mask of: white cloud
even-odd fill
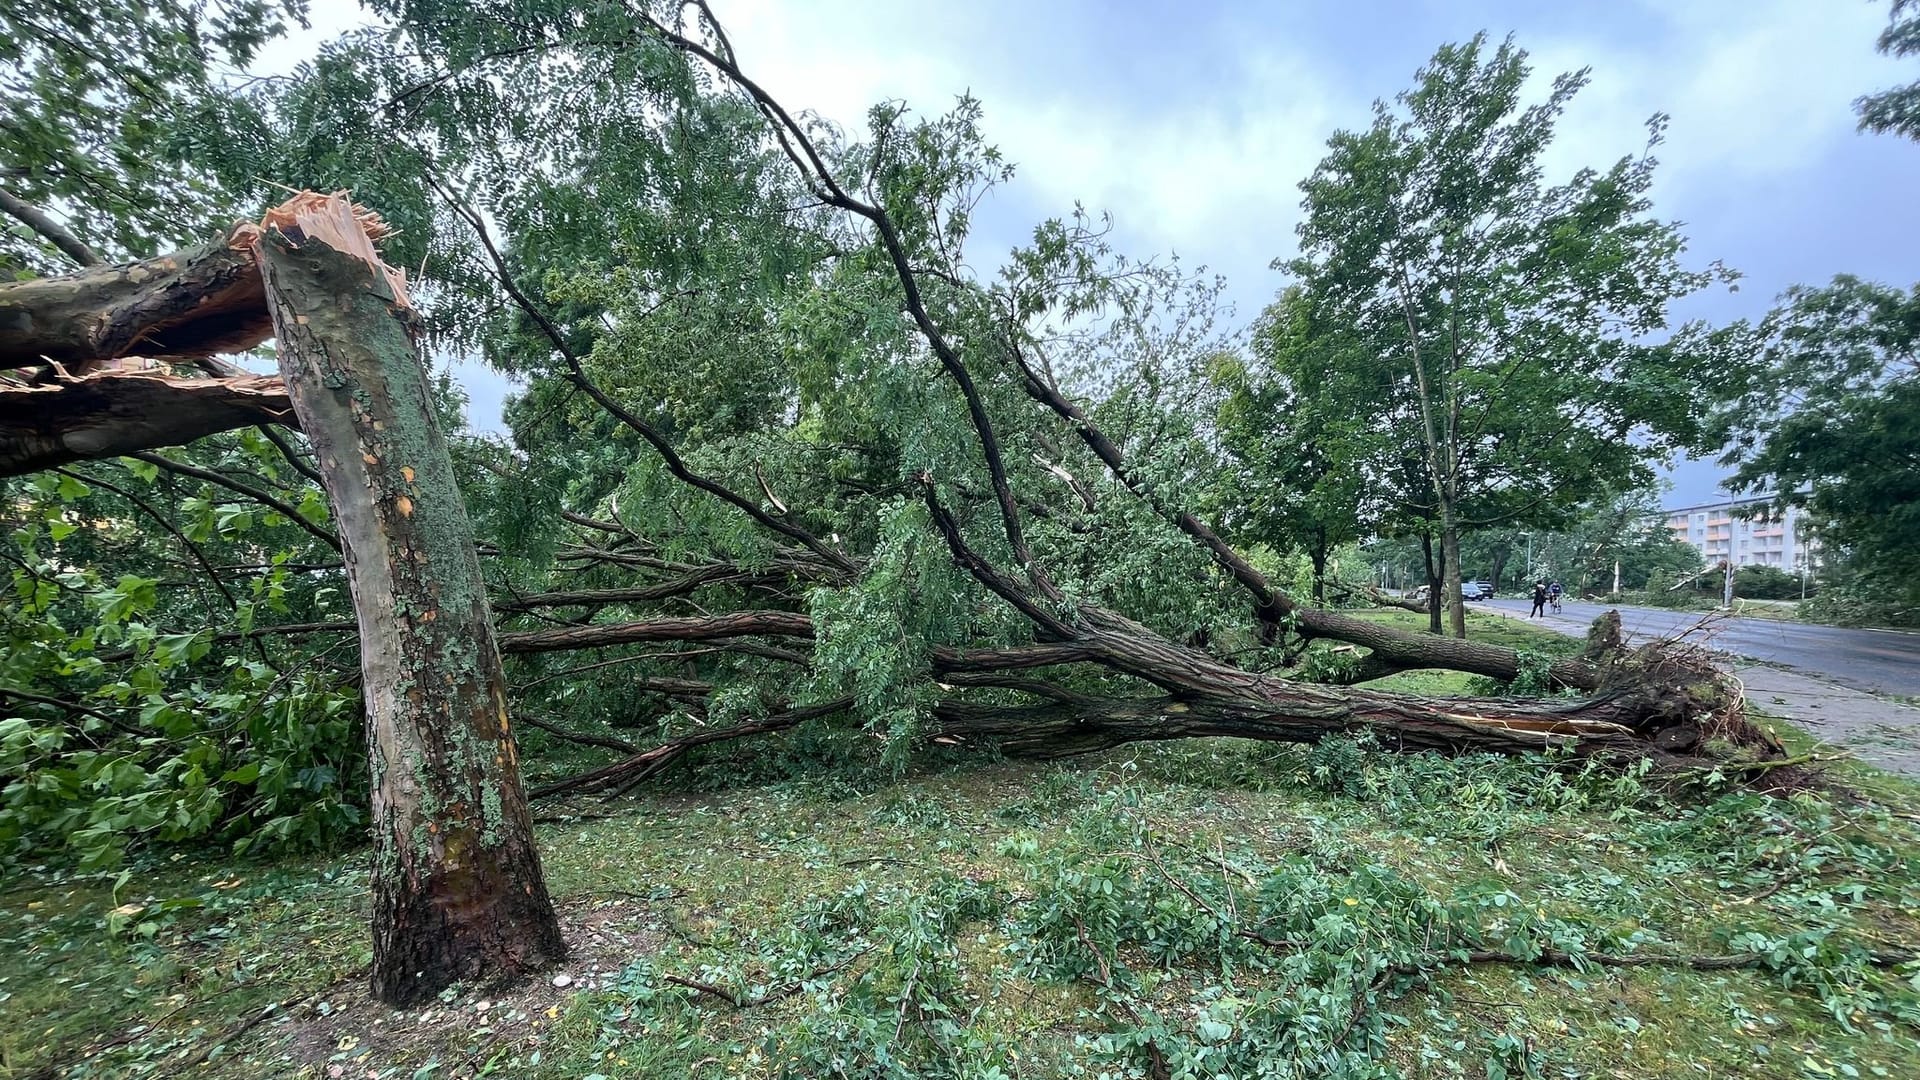
[[[1641,0],[1646,13],[1634,21],[1645,26],[1644,44],[1629,51],[1584,38],[1556,35],[1521,41],[1532,50],[1541,79],[1583,66],[1593,67],[1593,83],[1575,102],[1551,159],[1562,171],[1583,164],[1602,165],[1641,146],[1646,118],[1659,111],[1673,117],[1666,142],[1657,153],[1665,169],[1665,183],[1698,193],[1727,183],[1759,181],[1805,168],[1854,130],[1851,100],[1902,75],[1898,65],[1874,54],[1873,41],[1886,19],[1883,7],[1823,0],[1724,0],[1669,3]]]
[[[1171,251],[1227,274],[1244,318],[1280,283],[1266,264],[1293,249],[1299,182],[1312,169],[1333,129],[1366,124],[1368,101],[1400,91],[1435,44],[1464,37],[1482,20],[1500,34],[1505,20],[1533,55],[1541,84],[1558,72],[1591,65],[1594,81],[1571,108],[1547,163],[1553,177],[1641,150],[1646,119],[1657,110],[1672,115],[1657,194],[1662,214],[1752,232],[1772,223],[1732,224],[1762,213],[1741,191],[1826,175],[1853,129],[1852,98],[1912,74],[1872,52],[1885,4],[1834,0],[1630,0],[1626,3],[1405,3],[1397,23],[1370,23],[1331,0],[1110,9],[1094,0],[935,2],[931,0],[714,0],[746,70],[788,108],[815,112],[858,135],[871,104],[901,98],[923,114],[941,111],[969,91],[985,104],[985,133],[1020,167],[1012,187],[982,214],[977,252],[983,271],[1040,216],[1067,212],[1075,201],[1115,214],[1118,244],[1136,256]],[[315,26],[333,32],[358,20],[346,0],[316,0]],[[297,42],[275,54],[280,63],[302,51]]]
[[[967,91],[984,102],[986,135],[1019,167],[1011,192],[1000,201],[1024,203],[1040,216],[1066,214],[1076,202],[1115,215],[1119,242],[1137,256],[1178,251],[1191,266],[1203,263],[1228,274],[1243,305],[1263,303],[1277,283],[1267,262],[1291,250],[1299,200],[1296,184],[1311,170],[1335,124],[1336,102],[1352,117],[1374,94],[1344,89],[1301,47],[1283,47],[1257,26],[1223,34],[1229,50],[1216,59],[1228,78],[1229,92],[1203,98],[1176,95],[1172,86],[1134,85],[1124,96],[1072,65],[1085,58],[1062,48],[1057,69],[1037,71],[975,45],[1036,30],[1018,10],[981,5],[810,3],[803,7],[771,0],[741,0],[716,5],[747,71],[788,107],[805,107],[856,131],[868,105],[898,97],[922,112],[938,111]],[[1006,221],[999,246],[1019,241],[1034,220]],[[1152,71],[1135,56],[1111,61]]]

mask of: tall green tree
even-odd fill
[[[1257,321],[1247,359],[1223,358],[1215,376],[1226,392],[1218,408],[1219,439],[1230,467],[1222,474],[1219,517],[1234,540],[1305,554],[1312,568],[1313,601],[1324,604],[1326,566],[1332,550],[1365,536],[1374,519],[1372,477],[1380,470],[1385,430],[1370,413],[1376,387],[1362,385],[1373,369],[1336,355],[1339,350],[1361,347],[1354,337],[1315,325],[1309,298],[1296,288],[1287,290]]]
[[[1407,385],[1432,502],[1453,635],[1465,636],[1459,543],[1479,504],[1504,503],[1508,514],[1547,501],[1577,502],[1592,490],[1647,479],[1650,461],[1699,437],[1716,340],[1698,327],[1672,327],[1670,304],[1731,275],[1720,269],[1690,270],[1680,260],[1686,244],[1677,226],[1652,216],[1649,196],[1656,164],[1650,153],[1622,159],[1607,169],[1581,169],[1562,184],[1548,183],[1541,163],[1566,106],[1588,80],[1585,71],[1558,76],[1542,102],[1522,102],[1530,68],[1511,40],[1491,47],[1484,35],[1440,49],[1394,103],[1377,102],[1369,129],[1335,134],[1325,158],[1305,183],[1300,255],[1289,269],[1370,347],[1367,362],[1389,366]],[[1658,142],[1664,118],[1649,124],[1651,143]]]
[[[1737,469],[1729,482],[1736,490],[1774,492],[1777,504],[1804,507],[1832,555],[1843,558],[1868,590],[1909,621],[1920,606],[1920,286],[1905,290],[1841,275],[1824,287],[1795,287],[1758,329],[1757,361],[1715,420],[1729,448],[1722,462]]]
[[[1920,140],[1920,81],[1863,96],[1855,102],[1861,129],[1881,133],[1891,133]],[[1920,3],[1915,0],[1891,0],[1888,24],[1877,40],[1877,50],[1889,56],[1902,58],[1920,55]]]

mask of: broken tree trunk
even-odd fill
[[[210,354],[248,349],[267,339],[273,331],[250,243],[258,228],[248,223],[199,248],[133,263],[91,266],[75,274],[0,284],[0,370],[46,367],[37,380],[0,379],[0,476],[20,475],[73,462],[186,443],[214,433],[262,423],[294,424],[293,409],[279,380],[220,368],[223,378],[181,379],[156,371],[103,371],[122,359],[192,359],[204,366]]]
[[[0,476],[21,475],[81,460],[115,457],[160,446],[181,445],[204,436],[266,421],[293,425],[293,409],[282,381],[276,377],[244,377],[225,379],[185,379],[157,373],[102,373],[0,389]]]
[[[374,992],[384,1001],[401,1006],[429,1000],[455,980],[514,976],[539,970],[563,958],[565,947],[537,856],[506,707],[506,687],[472,535],[413,338],[414,319],[402,277],[378,261],[363,217],[342,197],[305,194],[269,214],[257,246],[286,384],[319,463],[341,539],[359,630],[373,790]]]
[[[248,349],[271,337],[272,325],[262,299],[260,274],[250,247],[256,227],[242,224],[218,240],[196,249],[126,264],[94,266],[72,275],[27,280],[0,287],[0,369],[54,363],[76,376],[118,357],[189,358]]]

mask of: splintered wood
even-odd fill
[[[361,260],[385,273],[398,307],[411,307],[404,270],[387,265],[376,251],[376,243],[393,233],[375,211],[351,202],[346,191],[324,194],[304,190],[267,212],[261,222],[260,229],[275,229],[297,244],[306,239],[317,240],[336,250]]]

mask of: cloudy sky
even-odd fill
[[[1486,30],[1530,50],[1542,85],[1558,72],[1589,66],[1593,83],[1572,105],[1548,161],[1556,179],[1583,165],[1604,166],[1642,146],[1645,120],[1656,111],[1672,115],[1654,198],[1661,215],[1685,221],[1696,261],[1721,260],[1747,275],[1738,292],[1699,297],[1683,314],[1716,320],[1759,315],[1782,288],[1844,272],[1906,285],[1920,279],[1920,143],[1856,133],[1850,102],[1863,93],[1920,77],[1920,71],[1876,55],[1872,42],[1886,21],[1886,0],[1260,0],[1173,3],[1138,0],[713,0],[747,70],[785,104],[857,128],[869,104],[891,98],[934,113],[969,91],[985,105],[985,131],[1020,168],[1014,182],[983,209],[974,257],[984,260],[1020,241],[1036,220],[1069,212],[1076,200],[1115,215],[1117,246],[1135,256],[1173,252],[1225,275],[1241,319],[1249,321],[1285,281],[1268,264],[1294,251],[1299,191],[1333,130],[1366,125],[1371,102],[1401,90],[1436,46]],[[1681,464],[1670,501],[1710,499],[1720,471],[1705,463]],[[492,426],[504,385],[483,371],[469,379],[476,424]],[[358,21],[344,0],[316,1],[316,30]]]

